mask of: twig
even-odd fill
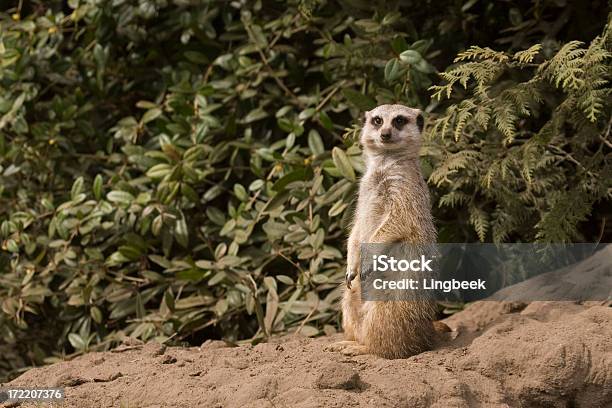
[[[299,270],[299,271],[307,276],[309,276],[309,273],[307,273],[302,269],[300,265],[296,263],[285,255],[280,251],[277,251],[277,254],[290,263]]]
[[[257,43],[249,25],[246,25],[245,28],[246,28],[251,39],[257,47],[257,51],[261,59],[269,73],[275,81],[280,88],[284,91],[286,95],[294,99],[295,104],[301,108],[305,107],[304,106],[295,93],[294,93],[275,75],[274,71],[270,65],[268,60],[263,51]]]
[[[294,332],[294,336],[296,336],[300,333],[302,329],[318,308],[320,301],[319,297],[318,299],[317,297],[317,301],[314,307],[313,308],[302,322],[296,331]]]
[[[319,112],[322,107],[343,87],[345,86],[344,82],[342,82],[342,83],[335,87],[316,107],[314,111]]]

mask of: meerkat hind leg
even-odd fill
[[[370,354],[365,346],[360,344],[355,341],[348,340],[344,340],[330,344],[325,349],[326,351],[335,352],[339,352],[345,355],[350,356],[354,356],[366,354]]]

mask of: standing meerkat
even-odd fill
[[[373,354],[386,358],[404,358],[430,349],[436,335],[433,324],[436,312],[435,300],[423,299],[411,301],[394,300],[388,301],[363,301],[361,294],[360,265],[360,244],[365,243],[385,243],[434,244],[436,240],[436,232],[431,214],[429,193],[421,173],[418,154],[424,121],[420,110],[396,104],[379,106],[365,114],[365,121],[360,138],[367,170],[360,181],[359,194],[354,222],[348,242],[346,281],[347,286],[342,299],[343,325],[346,340],[332,345],[329,349],[351,355],[364,354]]]

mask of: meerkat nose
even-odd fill
[[[385,132],[381,133],[381,139],[384,143],[385,142],[390,140],[392,135],[391,132]]]

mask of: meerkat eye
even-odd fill
[[[376,116],[372,118],[372,124],[374,124],[376,126],[381,126],[383,123],[382,117]]]
[[[398,129],[402,127],[407,123],[407,119],[405,117],[401,116],[398,116],[393,119],[393,125]]]

